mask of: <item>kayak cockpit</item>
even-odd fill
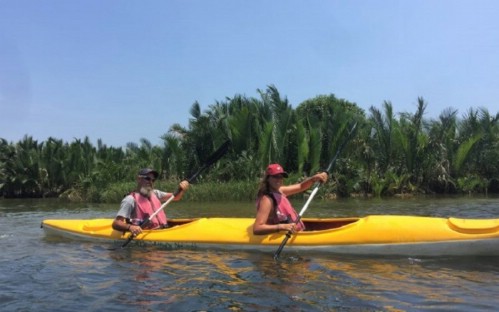
[[[195,221],[199,220],[199,218],[194,218],[190,219],[186,218],[187,219],[168,219],[168,228],[182,225],[194,222]]]
[[[301,219],[305,225],[305,232],[318,231],[329,230],[341,228],[347,225],[352,224],[358,222],[361,218],[351,218],[323,219],[307,218]],[[200,221],[200,218],[195,219],[168,219],[168,228],[173,228],[179,226],[188,224],[196,221]],[[232,220],[238,220],[236,218]],[[214,218],[207,218],[210,219]]]
[[[301,219],[305,225],[305,231],[315,231],[328,230],[340,228],[350,224],[358,222],[360,218],[341,218],[337,219]]]

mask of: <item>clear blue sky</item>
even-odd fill
[[[122,0],[0,0],[0,137],[16,142],[26,134],[42,142],[51,136],[68,142],[88,136],[94,144],[100,137],[106,145],[119,146],[145,138],[157,145],[173,123],[188,124],[190,106],[198,100],[203,111],[216,101],[239,94],[258,98],[257,89],[264,89],[272,83],[294,108],[305,100],[319,95],[332,94],[357,104],[367,112],[370,106],[381,108],[383,101],[391,101],[396,112],[415,112],[418,96],[428,101],[427,118],[436,118],[446,107],[456,108],[461,116],[471,108],[486,107],[492,115],[498,113],[499,103],[499,1],[468,0],[411,1],[259,0],[175,0],[136,1]]]

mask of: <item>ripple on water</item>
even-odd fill
[[[338,311],[419,311],[424,310],[481,311],[495,310],[499,304],[496,296],[499,291],[499,258],[457,258],[352,257],[328,255],[317,253],[283,251],[280,261],[274,261],[270,252],[198,250],[168,250],[152,246],[147,247],[133,246],[123,249],[109,250],[109,245],[50,238],[45,237],[39,227],[43,218],[64,218],[73,219],[115,214],[115,206],[111,212],[85,208],[56,210],[46,206],[30,206],[28,202],[21,210],[16,206],[1,211],[0,258],[0,304],[2,311],[121,311],[125,310],[142,311]],[[467,200],[465,207],[458,201],[433,203],[413,201],[390,205],[387,201],[378,205],[361,203],[358,208],[334,202],[334,212],[341,215],[379,212],[389,206],[391,214],[412,211],[427,215],[436,214],[462,216],[497,216],[497,204],[489,200],[478,202],[475,212],[472,200]],[[332,216],[331,203],[323,207],[319,204],[310,212]]]

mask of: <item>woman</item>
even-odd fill
[[[257,196],[257,212],[253,228],[253,234],[260,235],[275,233],[281,231],[287,231],[296,232],[304,229],[304,224],[300,221],[297,225],[295,221],[298,215],[287,198],[287,196],[302,192],[310,188],[316,182],[326,183],[328,176],[326,172],[318,173],[300,183],[289,185],[287,186],[283,185],[283,180],[289,176],[279,164],[271,164],[267,167],[263,180],[261,181]]]

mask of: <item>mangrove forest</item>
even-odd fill
[[[263,171],[269,163],[281,163],[290,174],[287,183],[296,182],[306,176],[325,169],[340,147],[342,148],[330,173],[330,179],[321,189],[321,198],[360,196],[370,197],[407,196],[421,194],[477,194],[499,193],[499,113],[493,114],[482,108],[472,108],[460,115],[453,108],[446,108],[434,119],[425,118],[426,100],[418,97],[414,112],[395,113],[392,103],[387,101],[366,111],[346,100],[336,98],[334,94],[317,96],[292,107],[286,98],[281,96],[275,86],[271,85],[264,90],[257,90],[257,98],[239,95],[216,102],[203,111],[197,101],[192,104],[187,126],[172,124],[161,137],[161,145],[152,145],[148,137],[121,147],[107,146],[100,138],[95,146],[88,137],[67,142],[51,137],[41,143],[27,134],[19,142],[10,142],[0,137],[0,198],[53,197],[96,202],[116,202],[134,186],[135,176],[139,169],[145,167],[155,168],[161,175],[160,186],[172,190],[180,180],[195,172],[220,145],[230,139],[231,145],[228,153],[197,178],[189,195],[191,200],[224,199],[252,199]],[[355,124],[354,134],[349,134]]]

